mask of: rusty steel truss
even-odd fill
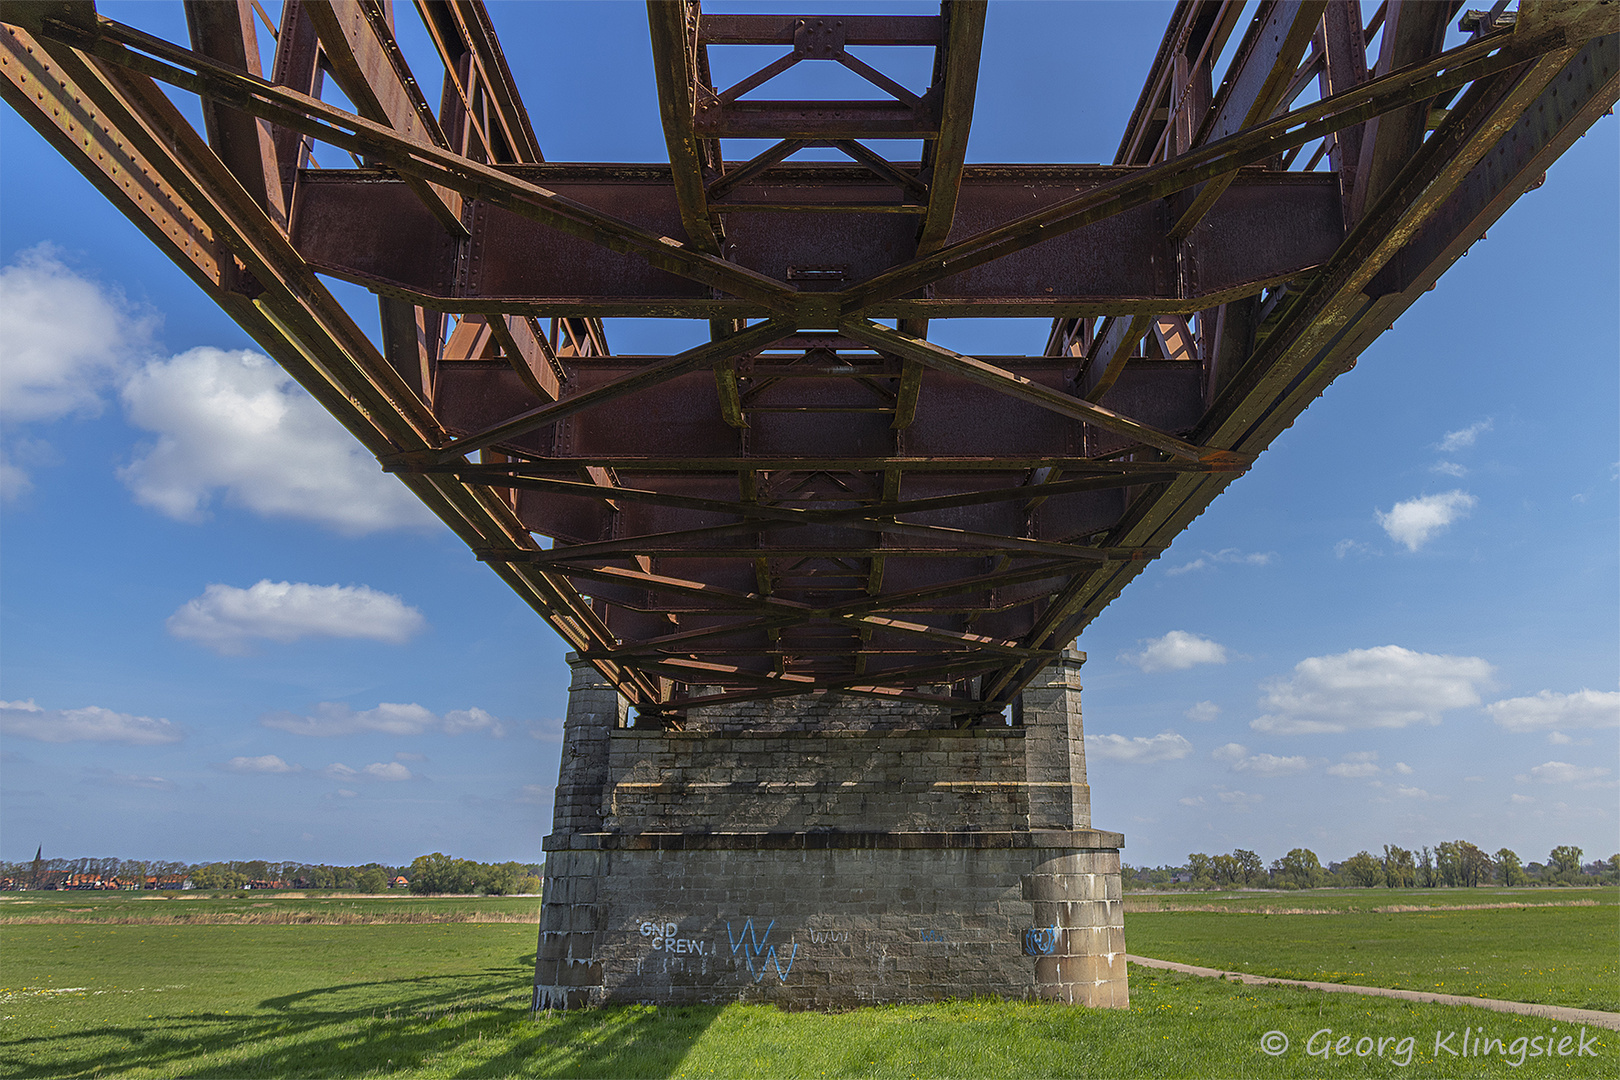
[[[547,163],[482,0],[415,0],[442,63],[436,108],[397,45],[390,0],[286,0],[278,27],[253,0],[185,0],[191,42],[167,42],[99,14],[92,3],[49,0],[0,5],[0,89],[8,101],[558,631],[648,715],[675,721],[688,706],[829,690],[949,705],[964,718],[999,710],[1491,225],[1620,95],[1617,4],[1595,0],[1462,12],[1451,2],[1388,0],[1363,26],[1361,4],[1342,0],[1185,0],[1176,8],[1112,165],[966,165],[986,8],[980,0],[945,2],[938,16],[707,14],[692,0],[647,6],[669,164]],[[929,341],[931,319],[1033,316],[1054,321],[1041,355],[965,356]],[[612,355],[601,319],[622,316],[707,320],[710,341],[673,356]],[[808,62],[842,65],[875,88],[867,100],[772,100],[769,79]],[[734,45],[775,46],[780,58],[733,86],[715,86],[709,56]],[[379,296],[379,326],[361,329],[316,274],[357,282]],[[878,67],[891,48],[932,50],[931,85],[905,87]],[[200,95],[205,130],[190,124],[162,87]],[[727,160],[726,139],[772,141],[749,161]],[[256,17],[276,39],[273,71],[261,71]],[[831,148],[848,161],[788,161],[803,148]],[[922,141],[920,161],[883,153],[898,140]],[[329,77],[359,114],[320,100]],[[1470,38],[1443,50],[1453,19]]]

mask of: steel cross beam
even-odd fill
[[[1112,165],[967,165],[965,153],[977,87],[985,5],[947,0],[937,16],[710,15],[692,0],[647,5],[668,164],[547,163],[489,12],[479,0],[416,0],[441,90],[436,105],[410,67],[389,0],[286,0],[271,77],[261,74],[250,3],[187,3],[190,43],[168,42],[104,16],[84,0],[8,0],[0,5],[0,93],[559,632],[645,712],[829,691],[934,705],[965,718],[1000,710],[1620,96],[1620,25],[1601,0],[1521,3],[1516,20],[1469,14],[1467,43],[1441,48],[1457,5],[1391,0],[1367,27],[1352,0],[1194,0],[1178,5]],[[928,340],[931,318],[1053,316],[1045,355],[963,356]],[[708,319],[713,340],[673,356],[611,356],[603,317]],[[835,67],[862,78],[876,99],[771,100],[770,81],[785,70]],[[731,87],[714,85],[710,50],[772,45],[778,56]],[[380,297],[376,334],[357,326],[316,274],[357,282]],[[883,69],[891,48],[934,50],[928,86],[907,85]],[[357,154],[360,169],[313,168],[315,142]],[[200,97],[203,130],[194,129],[157,84]],[[878,151],[902,137],[924,142],[915,162]],[[790,160],[814,147],[836,149],[847,163]],[[321,100],[328,73],[358,113]],[[751,156],[726,153],[741,137],[772,140]]]

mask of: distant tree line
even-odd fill
[[[1455,840],[1413,850],[1384,844],[1381,855],[1362,850],[1344,860],[1323,865],[1315,851],[1299,846],[1267,865],[1255,852],[1238,849],[1229,854],[1191,853],[1185,866],[1123,867],[1125,889],[1188,889],[1362,887],[1411,888],[1599,884],[1620,884],[1620,854],[1582,865],[1583,849],[1566,844],[1553,848],[1545,862],[1523,863],[1517,853],[1505,847],[1490,855],[1469,841]]]
[[[54,858],[40,861],[40,884],[50,886],[92,879],[110,883],[116,880],[124,888],[143,888],[151,881],[184,879],[192,888],[203,890],[238,890],[254,888],[328,889],[364,893],[385,893],[402,877],[414,893],[482,893],[493,895],[540,892],[545,865],[514,862],[487,864],[436,854],[418,857],[409,867],[374,863],[351,866],[258,860],[218,861],[190,864],[174,861],[107,858]],[[13,862],[0,861],[0,879],[12,883],[6,887],[26,888],[34,884],[34,860]]]
[[[411,892],[423,895],[451,893],[483,893],[489,895],[535,894],[541,892],[543,865],[528,865],[515,862],[486,864],[436,853],[416,857],[405,876],[409,878]]]
[[[274,863],[260,860],[211,862],[190,867],[192,885],[200,889],[241,889],[249,887],[271,887],[338,890],[367,893],[380,893],[388,890],[404,868],[373,863],[356,866],[339,866],[293,862]]]

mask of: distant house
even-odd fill
[[[403,876],[396,876],[390,884],[390,888],[401,889],[408,889],[410,882]]]
[[[115,879],[103,879],[99,873],[68,875],[58,887],[63,889],[79,891],[113,889],[119,888]]]
[[[191,889],[195,887],[186,874],[169,874],[167,875],[147,875],[144,887],[148,889],[171,890]]]

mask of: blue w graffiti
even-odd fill
[[[791,972],[797,954],[798,942],[793,943],[785,970],[775,947],[769,944],[769,937],[774,924],[774,918],[767,926],[763,934],[756,933],[751,917],[745,921],[740,932],[734,934],[731,923],[727,922],[727,932],[732,954],[743,953],[746,968],[756,983],[761,981],[773,966],[779,981],[783,983]]]
[[[1054,925],[1049,927],[1039,927],[1027,929],[1024,933],[1024,954],[1030,956],[1052,955],[1057,947],[1060,926]]]

